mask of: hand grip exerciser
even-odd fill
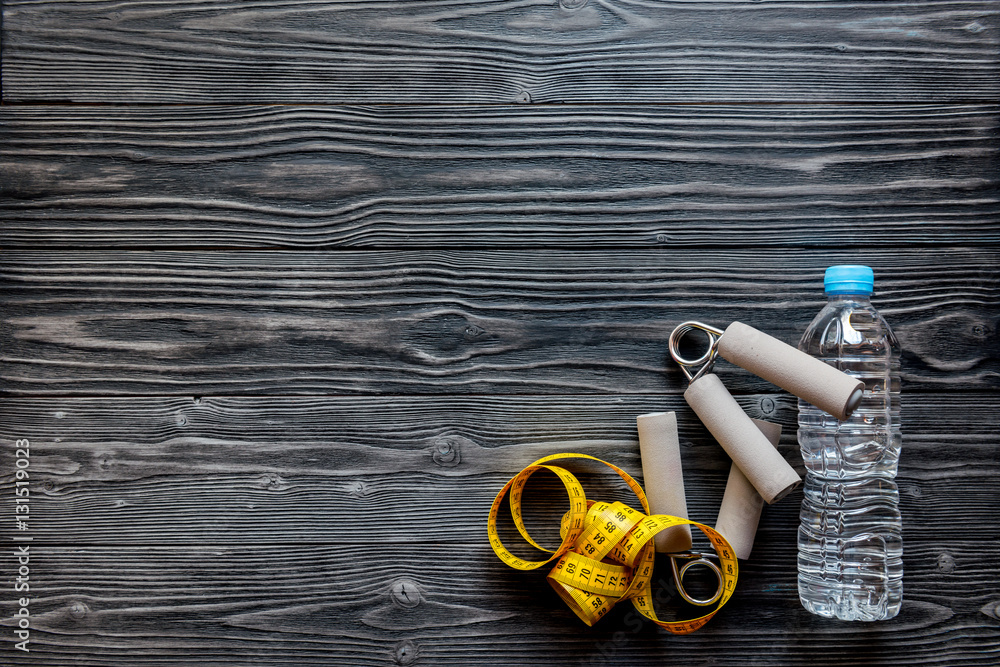
[[[858,407],[863,395],[864,383],[809,355],[779,340],[741,322],[733,322],[725,331],[697,322],[685,322],[675,328],[670,337],[671,354],[692,382],[709,370],[716,354],[791,393],[843,421]],[[681,336],[694,329],[704,331],[710,339],[709,350],[699,359],[691,361],[680,356],[677,349]],[[692,376],[687,367],[705,364],[697,375]]]
[[[846,419],[859,403],[863,394],[863,383],[780,341],[740,322],[734,322],[724,331],[699,322],[689,321],[678,325],[669,336],[670,353],[690,381],[684,398],[767,503],[772,503],[785,495],[801,481],[799,477],[739,406],[719,378],[709,372],[718,354],[841,419]],[[700,358],[691,361],[680,354],[679,343],[684,334],[699,329],[709,337],[709,348]]]
[[[657,515],[667,515],[688,519],[676,415],[675,411],[643,414],[636,418],[643,475],[650,512]],[[654,538],[655,550],[660,553],[669,554],[676,587],[682,598],[691,604],[703,606],[712,604],[722,596],[724,579],[719,567],[709,559],[710,554],[692,552],[692,535],[689,524],[679,524],[661,531]],[[706,567],[714,573],[719,585],[714,595],[703,599],[694,598],[685,589],[683,579],[687,571],[696,566]]]

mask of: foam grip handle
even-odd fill
[[[772,503],[784,496],[801,482],[800,477],[778,452],[737,403],[716,374],[707,374],[691,383],[684,395],[686,401],[767,503]]]
[[[764,502],[760,495],[738,466],[733,462],[730,472],[715,528],[730,542],[738,559],[749,558],[753,545]],[[781,425],[754,418],[753,422],[773,446],[777,447],[781,432]]]
[[[841,421],[846,420],[861,401],[864,383],[789,345],[752,327],[739,322],[733,322],[718,341],[718,352],[724,358],[829,413]]]
[[[641,415],[637,419],[641,461],[646,493],[652,514],[665,514],[688,519],[682,471],[676,416],[675,412],[661,412]],[[663,530],[654,537],[655,550],[664,554],[690,550],[692,546],[690,526],[685,524]]]

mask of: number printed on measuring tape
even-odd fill
[[[518,570],[535,570],[555,561],[546,579],[563,601],[589,626],[598,621],[619,601],[629,598],[639,613],[674,634],[687,634],[705,625],[733,595],[738,575],[738,565],[734,551],[726,539],[713,528],[687,519],[666,515],[650,515],[647,499],[640,485],[623,470],[598,458],[580,454],[556,454],[535,461],[512,478],[497,495],[490,509],[488,521],[488,534],[491,546],[502,561]],[[686,524],[696,526],[709,538],[719,559],[722,582],[721,596],[714,610],[698,618],[679,622],[658,620],[652,605],[651,584],[655,555],[652,541],[655,535],[670,527]],[[524,525],[521,504],[524,486],[531,475],[540,470],[552,472],[561,480],[569,496],[570,508],[562,517],[560,529],[561,543],[555,551],[546,549],[535,542]],[[645,513],[618,502],[588,501],[578,480],[565,468],[548,464],[553,461],[573,458],[588,459],[609,467],[619,475],[636,495]],[[512,518],[521,536],[532,546],[551,555],[541,561],[529,561],[513,555],[502,543],[497,530],[500,506],[508,493]]]

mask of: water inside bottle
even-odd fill
[[[806,470],[798,540],[799,595],[804,608],[818,615],[846,620],[876,621],[896,616],[902,602],[902,524],[898,506],[898,490],[895,483],[902,438],[899,423],[899,348],[890,328],[863,295],[834,296],[806,330],[799,348],[866,383],[862,402],[848,420],[842,421],[803,401],[799,402],[799,442]]]

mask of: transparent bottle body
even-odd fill
[[[798,535],[798,591],[804,608],[819,615],[847,620],[877,621],[895,617],[902,603],[902,525],[895,479],[901,446],[900,413],[899,346],[888,324],[873,308],[866,295],[837,295],[832,297],[804,333],[798,348],[865,382],[863,400],[848,420],[842,422],[804,401],[799,400],[798,437],[806,472]]]

